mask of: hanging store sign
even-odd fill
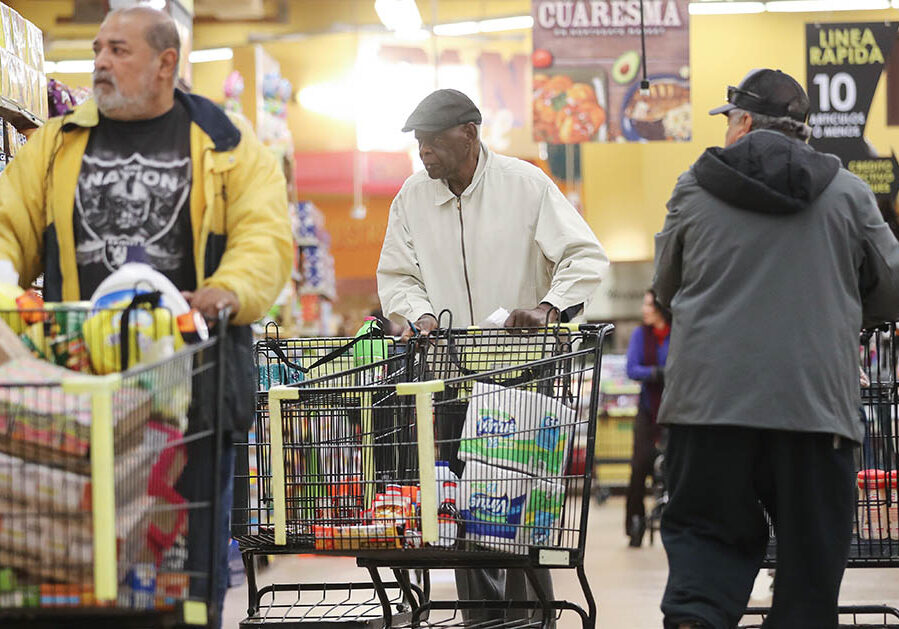
[[[642,0],[646,47],[646,64],[651,82],[649,93],[641,93],[643,53],[641,47],[641,0],[532,0],[533,26],[533,123],[535,141],[559,144],[590,142],[689,141],[692,134],[690,89],[688,0]]]
[[[869,183],[876,195],[894,198],[899,190],[899,168],[895,156],[885,157],[877,156],[865,138],[865,131],[873,97],[880,81],[885,63],[897,38],[898,22],[874,22],[870,23],[819,23],[806,25],[807,57],[807,88],[811,107],[809,121],[812,131],[811,145],[820,151],[835,154],[842,160],[845,167]]]

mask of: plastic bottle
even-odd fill
[[[451,470],[448,461],[442,461],[438,460],[435,464],[436,487],[437,493],[437,502],[439,506],[445,497],[444,492],[444,483],[449,482],[458,483],[458,478]]]
[[[459,540],[462,536],[462,524],[461,515],[456,505],[456,500],[457,486],[455,482],[449,481],[443,482],[443,491],[444,497],[438,508],[438,540],[437,545],[445,547],[453,547],[457,545]]]
[[[886,477],[886,472],[878,469],[869,469],[858,472],[857,479],[859,490],[859,505],[858,529],[859,537],[863,540],[882,540],[888,537],[884,528],[886,521],[886,497],[885,493]]]
[[[354,338],[369,337],[358,341],[353,347],[353,354],[355,366],[357,367],[369,364],[383,360],[387,357],[387,344],[385,339],[376,336],[379,332],[380,328],[377,318],[373,317],[366,317],[363,324]]]

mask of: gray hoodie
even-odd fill
[[[672,308],[673,322],[659,422],[672,424],[725,425],[837,434],[860,442],[864,433],[857,411],[859,404],[859,329],[899,317],[899,245],[881,216],[869,186],[840,166],[839,160],[775,131],[757,130],[727,148],[709,148],[678,181],[670,201],[663,231],[656,236],[656,273],[653,285],[661,303]]]

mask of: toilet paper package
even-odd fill
[[[528,474],[545,478],[564,475],[572,432],[576,419],[574,410],[564,405],[561,401],[539,393],[476,382],[472,390],[459,449],[459,458],[464,461],[475,461],[504,467]]]
[[[493,549],[526,555],[530,546],[553,546],[557,544],[562,509],[565,498],[564,487],[560,484],[543,481],[518,472],[484,464],[477,461],[467,462],[460,484],[461,512],[465,528],[465,539],[476,544]]]

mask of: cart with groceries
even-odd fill
[[[551,324],[541,329],[453,329],[451,323],[427,336],[414,336],[404,348],[374,333],[357,337],[327,353],[332,361],[342,355],[345,369],[330,368],[309,379],[303,375],[270,387],[257,416],[255,449],[259,456],[252,521],[237,538],[249,569],[248,614],[241,627],[345,624],[363,627],[511,627],[550,626],[565,610],[577,615],[585,628],[595,626],[596,609],[583,566],[589,504],[598,386],[583,397],[584,382],[599,377],[603,343],[612,326]],[[535,601],[434,600],[427,571],[450,568],[509,568],[522,570],[536,590]],[[266,554],[308,554],[351,556],[370,576],[362,583],[294,583],[257,586],[251,557]],[[555,599],[542,589],[536,571],[541,568],[576,570],[584,603]],[[571,466],[576,448],[587,452],[587,465]],[[284,376],[292,366],[278,356],[273,372]],[[284,354],[295,370],[303,365]],[[266,342],[265,360],[274,353]]]
[[[865,436],[856,456],[858,491],[848,564],[848,568],[892,569],[894,580],[899,574],[895,569],[899,568],[899,475],[899,388],[897,378],[899,343],[896,323],[891,323],[861,332],[859,347],[861,369],[860,378],[862,406],[860,413],[865,425]],[[840,626],[874,628],[899,627],[899,601],[886,604],[840,606]],[[766,616],[768,609],[750,608],[747,612],[745,629],[760,627],[760,622],[753,622]],[[772,531],[764,567],[776,570],[776,545]]]
[[[146,627],[205,626],[214,620],[212,576],[216,572],[213,527],[217,525],[218,463],[221,452],[221,422],[226,314],[222,314],[211,335],[204,320],[178,294],[161,292],[145,285],[115,290],[87,303],[44,304],[39,294],[4,285],[0,291],[0,547],[0,627]]]

